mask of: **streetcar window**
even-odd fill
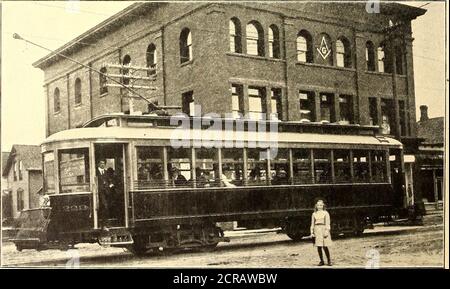
[[[270,170],[271,180],[272,185],[280,185],[289,184],[290,175],[289,162],[289,149],[279,149],[275,151],[271,149],[270,154],[271,159],[270,163],[271,171]]]
[[[330,183],[332,182],[331,159],[331,155],[330,150],[321,149],[317,149],[313,151],[314,161],[314,170],[315,182],[318,183]]]
[[[114,118],[115,119],[110,119],[105,121],[98,125],[98,127],[115,127],[119,126],[118,121],[118,120]]]
[[[377,150],[378,151],[372,151],[371,154],[372,161],[371,159],[372,167],[372,180],[375,182],[385,182],[387,178],[386,173],[386,166],[385,153],[386,152]]]
[[[293,178],[294,184],[307,184],[312,183],[313,180],[311,172],[311,149],[292,149],[293,161],[293,166],[294,174]]]
[[[248,149],[247,156],[248,168],[247,175],[248,185],[262,185],[266,184],[269,178],[267,171],[267,149]]]
[[[222,183],[226,186],[238,186],[243,185],[243,176],[244,178],[243,171],[244,164],[243,153],[243,149],[239,148],[223,148],[222,151],[222,177],[221,175]]]
[[[219,169],[217,163],[218,163],[217,150],[212,148],[200,148],[196,150],[196,166],[195,170],[196,176],[196,181],[197,187],[205,187],[220,186],[220,179],[218,175]]]
[[[52,152],[48,152],[43,154],[43,178],[44,182],[43,185],[43,189],[45,194],[54,194],[55,192],[55,185],[54,164],[54,153]]]
[[[136,189],[142,189],[164,187],[165,183],[164,176],[163,147],[153,147],[143,146],[136,148],[137,156],[137,176]]]
[[[353,158],[354,178],[354,182],[362,183],[369,182],[370,182],[369,163],[369,152],[364,150],[354,150],[353,153]]]
[[[78,149],[59,150],[59,163],[60,185],[60,193],[86,192],[90,192],[89,167],[89,148],[82,148]]]
[[[168,169],[170,181],[172,186],[181,187],[185,187],[189,186],[192,182],[191,165],[191,149],[185,148],[180,148],[176,149],[169,147],[167,151],[168,157]]]
[[[349,182],[351,181],[350,164],[350,151],[348,150],[334,150],[334,162],[335,182],[338,183],[344,183]]]

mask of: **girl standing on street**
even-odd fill
[[[330,215],[326,210],[325,205],[323,200],[319,199],[315,205],[314,211],[312,215],[311,222],[311,235],[315,240],[314,245],[317,247],[320,260],[319,266],[323,266],[325,264],[323,259],[323,255],[322,248],[325,252],[327,259],[327,266],[332,266],[331,262],[330,253],[328,247],[332,245],[332,242],[330,232],[331,228],[330,221]]]

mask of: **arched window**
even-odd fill
[[[105,76],[107,72],[107,68],[106,67],[102,67],[100,70],[101,74],[99,76],[99,81],[100,95],[102,95],[108,92],[108,87],[106,86],[107,82],[107,77]]]
[[[60,92],[59,88],[55,88],[54,93],[54,112],[56,113],[60,111]]]
[[[156,74],[156,68],[157,60],[156,47],[152,42],[147,48],[146,56],[147,68],[155,69],[153,70],[149,70],[147,71],[147,75],[150,76]]]
[[[277,26],[275,25],[271,25],[269,28],[269,33],[268,37],[269,43],[269,57],[276,58],[280,58],[280,46],[279,31]]]
[[[238,53],[242,53],[242,49],[241,36],[242,35],[241,30],[241,24],[238,18],[232,18],[229,22],[230,45],[230,51],[233,52]]]
[[[336,41],[336,65],[339,67],[347,67],[347,68],[351,67],[351,55],[350,44],[348,40],[347,39],[342,37]]]
[[[311,63],[313,62],[313,56],[312,39],[311,35],[308,31],[304,30],[302,30],[298,33],[297,38],[297,61]]]
[[[366,67],[368,71],[375,71],[375,52],[374,45],[371,41],[367,41],[366,44]]]
[[[378,67],[378,71],[381,72],[390,73],[392,72],[391,59],[385,43],[383,41],[379,46],[377,50]]]
[[[74,86],[74,100],[76,105],[79,104],[81,104],[82,100],[81,87],[81,80],[80,78],[76,78]]]
[[[121,74],[123,75],[122,79],[122,83],[125,85],[129,85],[130,81],[130,77],[128,76],[130,72],[131,71],[127,68],[123,68]],[[129,55],[125,55],[122,62],[123,66],[130,66],[131,64],[131,58]]]
[[[184,28],[181,32],[179,41],[180,47],[180,63],[184,63],[192,60],[192,38],[190,30],[188,28]]]
[[[246,28],[247,38],[246,37],[247,43],[247,54],[260,56],[264,56],[265,55],[264,44],[264,32],[262,27],[258,22],[254,21],[253,21],[249,23],[248,23]]]

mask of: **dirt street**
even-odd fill
[[[293,242],[285,235],[266,230],[260,230],[251,232],[245,231],[225,232],[231,239],[231,243],[222,243],[212,252],[180,252],[169,255],[153,254],[143,257],[136,257],[122,248],[104,248],[96,244],[81,244],[76,246],[78,250],[61,251],[57,250],[50,250],[39,252],[32,250],[16,251],[14,245],[8,242],[3,243],[2,254],[2,266],[40,266],[51,267],[56,266],[105,267],[153,267],[157,268],[166,267],[257,267],[313,267],[317,265],[318,259],[316,250],[309,241]],[[331,251],[334,267],[392,267],[409,266],[428,267],[443,266],[443,233],[442,216],[425,216],[424,226],[377,226],[373,229],[366,230],[362,237],[347,237],[335,238]]]

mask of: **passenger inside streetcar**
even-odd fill
[[[288,184],[289,180],[289,177],[287,172],[286,169],[281,166],[277,166],[276,169],[276,171],[271,182],[273,185],[277,185]]]
[[[230,167],[225,165],[223,165],[222,169],[222,173],[221,180],[225,187],[232,187],[230,188],[236,187],[236,185],[232,183],[232,172]]]
[[[196,186],[199,187],[210,187],[209,180],[209,176],[206,171],[202,170],[200,167],[196,167],[195,171],[196,177]]]
[[[172,167],[170,171],[171,175],[171,181],[173,186],[186,186],[188,183],[187,179],[182,175],[177,167]]]

